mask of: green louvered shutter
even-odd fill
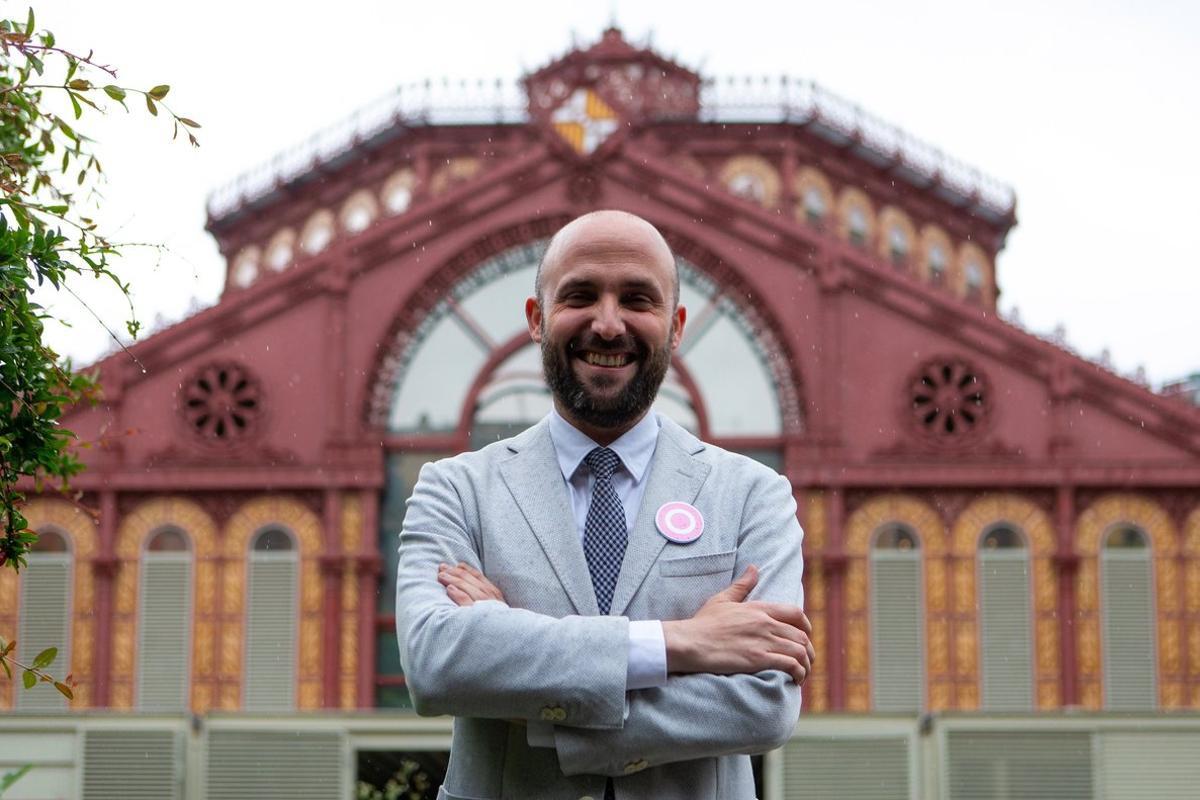
[[[1106,732],[1100,734],[1100,762],[1104,800],[1193,800],[1200,795],[1200,732],[1192,731],[1139,731],[1135,732]]]
[[[59,650],[56,658],[49,668],[49,673],[59,678],[70,673],[70,624],[72,563],[70,553],[51,552],[46,553],[34,552],[29,554],[21,575],[17,659],[26,664],[32,663],[36,655],[49,647],[55,647]],[[16,692],[16,707],[20,709],[55,711],[67,710],[67,701],[51,684],[39,683],[29,690],[18,688]]]
[[[909,740],[905,737],[850,738],[803,737],[798,735],[785,745],[783,752],[783,800],[900,800],[913,797]]]
[[[347,787],[342,772],[347,768],[343,756],[343,739],[337,732],[235,731],[210,731],[208,738],[207,800],[331,800],[345,796]]]
[[[140,710],[180,711],[187,708],[190,668],[192,585],[192,558],[189,552],[148,552],[143,556],[139,604],[139,626],[137,704]]]
[[[182,794],[183,762],[182,746],[179,735],[171,731],[125,730],[88,730],[84,736],[84,752],[82,776],[82,800],[178,800]]]
[[[873,550],[871,556],[871,659],[873,706],[876,711],[917,711],[922,709],[924,698],[923,595],[921,589],[920,550]]]
[[[946,737],[947,800],[1093,800],[1092,759],[1092,734],[1087,732],[1036,732],[1026,731],[996,732],[950,731]]]
[[[1114,710],[1151,710],[1157,706],[1155,623],[1149,550],[1144,548],[1107,548],[1102,551],[1102,605],[1105,707]]]
[[[249,574],[247,592],[247,614],[244,703],[245,710],[288,710],[294,708],[297,646],[297,625],[298,561],[295,552],[269,552],[251,551],[249,558]]]
[[[1031,595],[1027,552],[1023,547],[979,551],[979,611],[983,709],[991,711],[1029,711],[1033,706]]]

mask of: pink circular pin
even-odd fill
[[[674,501],[663,504],[658,510],[655,519],[658,530],[670,541],[683,544],[692,542],[700,537],[704,529],[704,521],[700,512],[690,504],[680,501]]]

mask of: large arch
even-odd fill
[[[977,593],[976,588],[978,542],[982,531],[1002,523],[1016,527],[1028,538],[1033,587],[1034,661],[1037,709],[1054,709],[1060,705],[1059,622],[1057,618],[1057,591],[1053,561],[1055,538],[1052,522],[1046,513],[1031,501],[1016,494],[986,494],[967,506],[955,521],[951,535],[953,559],[955,670],[956,691],[959,709],[977,708],[980,677],[975,661],[978,645]]]
[[[949,637],[947,575],[945,563],[945,526],[936,511],[925,502],[915,497],[901,494],[886,494],[871,498],[851,514],[846,525],[846,553],[848,557],[846,576],[846,708],[851,711],[871,711],[869,590],[869,550],[872,538],[881,527],[890,524],[902,525],[916,532],[920,539],[924,580],[926,648],[926,697],[929,711],[953,708],[952,685],[949,673]]]
[[[163,497],[146,501],[121,520],[116,536],[115,549],[118,560],[114,612],[110,704],[115,709],[133,708],[137,655],[137,629],[141,557],[147,538],[164,527],[175,527],[185,532],[192,545],[195,561],[193,614],[191,709],[199,714],[216,706],[214,696],[217,680],[215,657],[218,639],[217,602],[217,584],[219,572],[217,526],[210,516],[195,502],[182,497]]]
[[[1157,658],[1159,705],[1164,708],[1179,708],[1185,706],[1185,689],[1183,672],[1182,603],[1176,529],[1168,512],[1151,498],[1131,493],[1119,493],[1102,496],[1079,515],[1076,525],[1076,544],[1080,559],[1075,582],[1077,609],[1077,646],[1081,704],[1097,710],[1104,706],[1103,688],[1099,553],[1103,536],[1115,525],[1131,525],[1143,531],[1150,540],[1154,578],[1157,634]]]
[[[402,310],[375,349],[379,353],[363,393],[365,422],[372,430],[387,431],[389,419],[410,367],[418,356],[424,340],[447,313],[461,314],[458,302],[520,260],[537,259],[550,235],[569,219],[566,215],[552,215],[485,235],[446,262],[422,288],[400,303]],[[783,326],[760,309],[740,300],[747,295],[741,275],[716,253],[668,227],[659,226],[681,263],[681,279],[708,290],[699,308],[693,308],[681,355],[679,372],[688,375],[685,362],[689,342],[705,331],[696,329],[710,319],[731,320],[747,340],[753,342],[766,371],[780,421],[778,433],[771,437],[753,436],[749,439],[777,439],[800,432],[803,424],[803,403],[798,362],[788,348]],[[462,365],[464,371],[473,371],[474,380],[465,383],[457,401],[461,403],[469,394],[468,386],[478,386],[482,372],[495,367],[499,359],[489,355],[473,367]],[[438,440],[449,449],[464,448],[467,434],[461,429],[468,413],[459,413],[459,430]],[[468,320],[464,339],[481,338],[481,331]],[[485,341],[492,353],[510,344],[507,335],[502,342]],[[698,391],[695,382],[685,378],[685,387]],[[698,393],[696,406],[703,410],[704,400]]]

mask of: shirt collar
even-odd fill
[[[608,446],[619,456],[622,465],[632,477],[635,484],[640,482],[653,455],[660,427],[657,415],[651,410],[632,428]],[[589,452],[599,445],[564,419],[558,412],[556,408],[552,408],[549,418],[549,430],[560,468],[565,479],[569,482]]]

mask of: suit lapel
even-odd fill
[[[581,616],[598,615],[599,611],[590,575],[571,509],[570,501],[549,433],[549,426],[543,421],[509,445],[517,454],[499,465],[500,473],[576,610]]]
[[[705,447],[700,441],[669,420],[662,418],[662,426],[647,479],[648,483],[628,542],[611,605],[611,615],[622,615],[668,541],[657,530],[654,519],[659,507],[668,502],[677,501],[693,503],[709,473],[710,465],[693,457]]]

